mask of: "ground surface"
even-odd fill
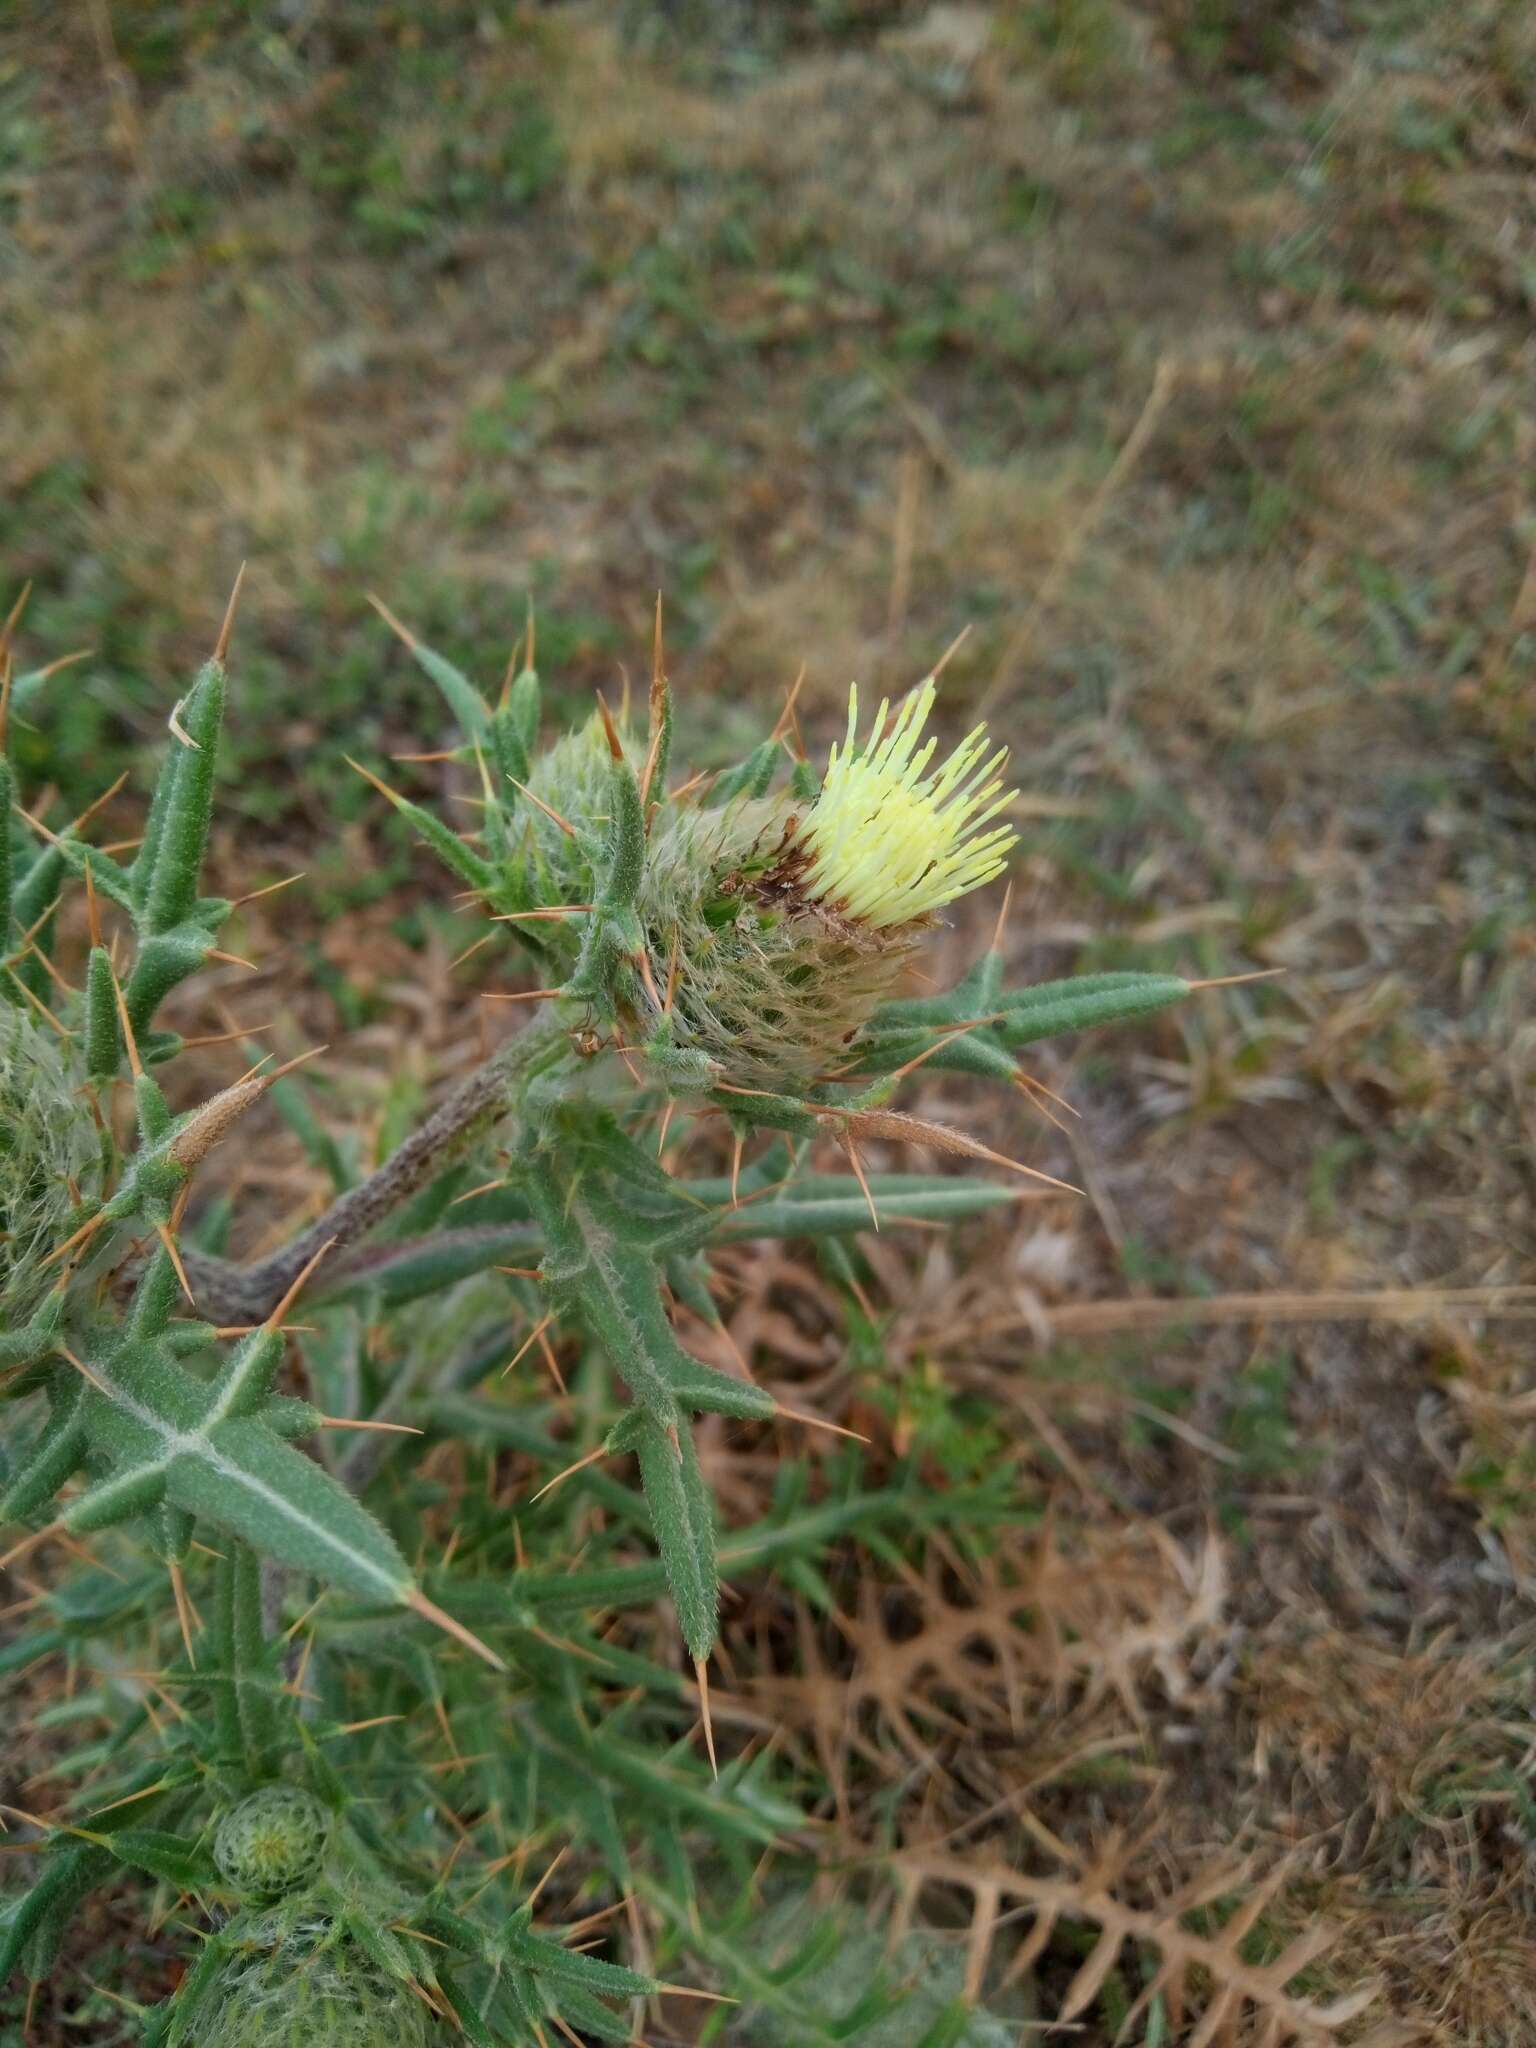
[[[931,1444],[935,1485],[1011,1459],[1040,1516],[996,1574],[839,1584],[841,1618],[776,1632],[752,1604],[733,1621],[722,1715],[780,1725],[826,1773],[826,1812],[860,1844],[895,1840],[914,1913],[971,1924],[974,1982],[992,1991],[1029,1905],[1064,1916],[1022,1978],[1027,2009],[1107,2043],[1142,1982],[1123,1963],[1083,2009],[1067,1987],[1101,1927],[1128,1913],[1146,1974],[1177,1948],[1180,1886],[1255,1903],[1243,1969],[1325,1922],[1344,1931],[1291,1985],[1319,2001],[1378,1986],[1340,2040],[1536,2042],[1530,1333],[1507,1290],[1534,1281],[1536,451],[1536,28],[1520,4],[1064,0],[1012,5],[572,6],[18,4],[0,39],[0,545],[5,590],[33,578],[26,660],[95,650],[56,678],[24,750],[62,817],[139,759],[249,557],[223,863],[247,888],[301,866],[308,880],[243,927],[262,970],[213,994],[337,1042],[330,1111],[385,1115],[382,1071],[406,1029],[421,1080],[471,1039],[480,957],[450,972],[467,932],[339,760],[441,742],[428,689],[363,602],[367,589],[492,684],[535,597],[541,667],[573,700],[644,659],[646,613],[662,587],[692,756],[721,759],[806,662],[805,724],[830,731],[849,678],[898,687],[971,627],[947,674],[954,721],[981,704],[1014,749],[1028,800],[1008,932],[1020,974],[1101,964],[1289,972],[1045,1058],[1037,1072],[1082,1114],[1064,1138],[1016,1104],[952,1102],[948,1112],[1090,1189],[948,1244],[889,1234],[863,1245],[878,1328],[857,1328],[797,1256],[741,1258],[735,1340],[796,1368],[835,1411]],[[1187,1960],[1193,2010],[1242,1985],[1237,1933]],[[245,1177],[247,1231],[259,1236],[296,1169],[277,1144]],[[39,2013],[37,2041],[109,2039],[107,2005]],[[943,941],[954,963],[982,942],[994,903]],[[724,1503],[761,1483],[719,1445]],[[1185,2039],[1175,2000],[1130,2038]]]

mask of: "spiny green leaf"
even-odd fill
[[[350,764],[404,817],[451,871],[481,895],[494,893],[498,875],[493,866],[470,848],[462,838],[428,811],[401,795],[348,756]]]
[[[861,1232],[871,1227],[870,1197],[882,1221],[908,1220],[947,1223],[1016,1203],[1017,1190],[962,1176],[868,1174],[868,1197],[855,1176],[809,1175],[792,1183],[782,1194],[731,1208],[722,1202],[711,1233],[715,1242],[765,1238]]]
[[[739,764],[718,777],[704,801],[708,808],[718,808],[738,797],[758,798],[764,795],[772,781],[783,751],[778,741],[770,739],[762,742]]]
[[[201,670],[181,708],[180,722],[190,744],[178,742],[170,758],[171,789],[156,827],[157,837],[143,905],[146,932],[157,935],[167,932],[187,919],[197,901],[201,867],[210,830],[218,743],[223,714],[226,680],[222,663],[211,659]]]
[[[113,1857],[99,1845],[75,1841],[49,1850],[43,1869],[29,1891],[0,1914],[0,1985],[6,1980],[24,1954],[33,1981],[51,1969],[75,1911],[86,1896],[112,1872]]]
[[[492,713],[483,696],[471,681],[459,668],[408,632],[373,600],[377,609],[401,638],[418,665],[436,686],[467,739],[472,742],[484,739],[489,731]]]
[[[669,1430],[648,1417],[637,1447],[643,1483],[662,1560],[686,1644],[696,1661],[708,1657],[717,1632],[718,1585],[712,1500],[702,1478],[691,1434],[686,1428]]]
[[[243,1537],[265,1555],[368,1597],[404,1602],[412,1589],[411,1574],[394,1542],[375,1519],[322,1468],[254,1421],[229,1419],[179,1444],[168,1468],[168,1496],[182,1506]]]
[[[99,946],[91,949],[87,969],[85,1012],[85,1053],[87,1073],[94,1079],[105,1079],[117,1073],[121,1051],[119,1025],[110,959],[105,949]]]

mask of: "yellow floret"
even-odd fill
[[[936,696],[931,677],[901,703],[887,732],[888,700],[882,702],[867,745],[855,752],[858,711],[857,686],[850,687],[847,734],[841,749],[833,744],[820,796],[800,832],[811,858],[802,883],[805,892],[845,917],[881,929],[921,918],[1001,874],[1017,836],[1009,826],[981,829],[1010,805],[1016,794],[998,775],[1008,756],[1000,749],[989,757],[985,725],[978,725],[938,769],[927,772],[938,742],[931,737],[919,745]]]

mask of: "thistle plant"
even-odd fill
[[[396,627],[443,697],[481,791],[476,830],[460,832],[359,765],[486,917],[487,998],[513,1005],[519,1026],[365,1178],[331,1152],[335,1199],[277,1250],[246,1264],[224,1257],[206,1159],[292,1066],[262,1064],[209,1100],[175,1111],[161,1080],[184,1041],[159,1020],[167,996],[214,959],[232,905],[203,886],[234,604],[216,650],[176,708],[139,843],[127,861],[92,843],[93,813],[56,832],[28,812],[0,753],[0,1389],[7,1401],[0,1525],[28,1618],[0,1653],[0,1672],[60,1655],[101,1701],[99,1732],[51,1768],[79,1790],[57,1813],[8,1815],[36,1850],[30,1883],[0,1895],[0,1972],[48,1977],[80,1903],[99,1886],[143,1882],[175,1918],[188,1967],[178,1986],[135,2014],[140,2039],[167,2044],[631,2039],[624,2003],[657,1991],[652,1972],[574,1945],[551,1906],[639,1899],[685,1966],[702,1890],[738,1887],[800,1818],[768,1756],[716,1759],[707,1685],[722,1576],[812,1564],[831,1542],[1006,1513],[1002,1489],[863,1488],[856,1453],[837,1454],[819,1494],[793,1465],[767,1521],[723,1535],[693,1435],[700,1416],[766,1432],[795,1417],[766,1386],[693,1357],[674,1330],[677,1309],[717,1325],[710,1258],[732,1240],[813,1238],[842,1272],[847,1240],[890,1219],[949,1224],[1008,1202],[1035,1171],[899,1105],[918,1067],[1012,1087],[1025,1045],[1159,1009],[1187,993],[1178,977],[1122,972],[1009,989],[996,942],[952,989],[912,994],[907,973],[948,905],[1002,876],[1014,842],[1003,759],[979,728],[946,754],[933,734],[935,678],[866,722],[851,692],[846,733],[820,774],[776,733],[725,773],[674,783],[672,701],[659,646],[642,720],[597,711],[544,749],[534,647],[494,705],[455,667]],[[728,1133],[728,1171],[691,1179],[668,1168],[666,1128],[685,1116],[713,1115]],[[446,1443],[469,1464],[451,1554],[432,1555],[433,1451]],[[522,1398],[507,1370],[535,1350],[578,1375],[570,1408]],[[869,1145],[912,1140],[970,1164],[943,1175],[870,1171]],[[515,1516],[496,1502],[496,1460],[511,1448],[551,1473]],[[90,940],[78,988],[55,959],[61,907],[78,891]],[[684,1656],[612,1628],[667,1599]],[[574,1848],[572,1871],[547,1893],[530,1866]],[[709,1760],[687,1744],[692,1698]],[[963,2040],[963,2011],[928,2040]]]

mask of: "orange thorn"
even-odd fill
[[[990,949],[994,953],[1000,951],[1003,932],[1009,915],[1014,885],[1011,877],[1006,886],[1003,901],[995,926]]]
[[[0,629],[0,652],[8,651],[16,628],[19,624],[30,597],[33,586],[32,579],[28,578]]]
[[[513,683],[521,668],[522,637],[518,636],[512,647],[504,672],[499,701],[501,707],[505,706],[508,701]]]
[[[680,938],[680,927],[675,927],[669,958],[666,997],[662,1007],[663,1015],[671,1015],[678,983]]]
[[[15,1561],[50,1537],[62,1533],[63,1523],[57,1521],[29,1534],[0,1557],[0,1570],[9,1569]]]
[[[936,679],[944,670],[972,631],[972,626],[968,622],[955,637],[933,668],[929,672],[930,679]]]
[[[128,778],[129,771],[125,770],[109,788],[89,805],[73,822],[67,829],[68,834],[78,835],[83,827],[121,790]]]
[[[482,746],[476,741],[473,748],[474,757],[478,768],[482,784],[483,803],[488,806],[495,804],[495,794],[491,781]]]
[[[57,834],[40,819],[17,804],[16,809],[19,815],[36,831],[53,846],[62,846],[64,842],[59,834]]]
[[[745,1140],[743,1134],[739,1131],[734,1134],[734,1144],[731,1171],[731,1204],[733,1208],[739,1208],[739,1180]]]
[[[595,696],[612,758],[616,760],[623,760],[623,748],[610,711],[601,690],[596,690]]]
[[[248,564],[242,560],[232,589],[212,659],[222,664],[226,662],[235,622],[238,605]]]
[[[663,1112],[658,1136],[657,1151],[658,1159],[664,1154],[669,1129],[677,1106],[675,1099],[669,1098]]]
[[[701,770],[670,793],[668,800],[675,804],[701,784],[712,779],[715,771]]]
[[[292,1057],[263,1077],[263,1086],[268,1087],[301,1065],[329,1050],[329,1044],[321,1044]],[[251,1068],[243,1078],[250,1079],[257,1077],[275,1055],[268,1053]]]
[[[343,759],[379,793],[398,809],[408,801],[370,770],[351,757],[344,754]]]
[[[171,1558],[167,1563],[173,1590],[179,1623],[189,1664],[196,1669],[196,1660],[189,1600],[182,1572],[176,1560]]]
[[[575,827],[527,786],[509,775],[508,779],[516,789],[543,812],[561,829],[574,839],[578,836]]]
[[[353,1419],[322,1416],[319,1427],[340,1430],[355,1430],[417,1434],[425,1434],[424,1430],[415,1426],[370,1419]]]
[[[558,988],[516,992],[482,992],[480,1000],[510,1002],[514,1003],[557,998],[563,993]]]
[[[274,1028],[278,1020],[274,1019],[254,1026],[242,1026],[219,1033],[193,1036],[181,1039],[181,1048],[207,1047],[228,1043],[264,1033]]]
[[[366,600],[370,605],[409,650],[414,653],[418,650],[420,643],[416,638],[399,620],[376,594],[366,592]]]
[[[271,1312],[263,1326],[266,1330],[274,1332],[281,1328],[285,1316],[317,1267],[337,1242],[333,1236],[323,1243],[298,1274],[281,1299]]]
[[[41,1263],[44,1268],[64,1257],[78,1245],[86,1241],[109,1221],[107,1211],[103,1210],[80,1227]]]
[[[695,1664],[700,1696],[701,1715],[706,1746],[713,1775],[718,1782],[719,1774],[712,1723],[707,1667],[705,1660],[695,1657]]]
[[[642,947],[636,958],[636,964],[646,991],[654,1010],[661,1012],[664,1008],[663,1002],[655,982],[647,948]]]
[[[549,921],[577,915],[591,914],[596,906],[590,903],[542,907],[519,913],[496,914],[492,922]]]
[[[29,679],[34,684],[40,683],[91,656],[97,651],[93,645],[75,650],[56,658],[39,669],[30,672]]]
[[[542,1280],[543,1276],[541,1269],[520,1267],[505,1265],[497,1265],[494,1270],[501,1273],[515,1277],[520,1277],[536,1281]]]
[[[534,1905],[556,1871],[569,1853],[569,1845],[566,1846],[555,1857],[524,1902],[525,1907],[530,1908]]]
[[[247,1324],[215,1327],[212,1331],[213,1337],[221,1339],[230,1339],[251,1335],[265,1326],[263,1324]],[[284,1328],[293,1333],[314,1333],[320,1326],[298,1325],[287,1323]]]
[[[504,1368],[502,1376],[509,1374],[557,1318],[552,1314],[547,1316],[536,1326]]]
[[[777,1415],[810,1427],[821,1429],[868,1444],[872,1439],[857,1431],[779,1404],[776,1409]]]
[[[406,1604],[423,1617],[463,1644],[495,1669],[503,1672],[507,1669],[504,1661],[471,1631],[425,1596],[419,1589],[413,1587],[404,1595]]]
[[[875,1202],[856,1146],[851,1139],[844,1136],[844,1146],[854,1173],[859,1182],[868,1206],[874,1230],[878,1233],[880,1228]]]
[[[109,960],[108,969],[132,1073],[137,1080],[143,1078],[144,1071],[119,980],[114,966]]]
[[[1052,1090],[1045,1084],[1019,1067],[1015,1073],[1016,1085],[1045,1097],[1075,1118],[1081,1119],[1081,1112],[1065,1098]]]
[[[569,1390],[552,1345],[549,1339],[546,1326],[537,1332],[540,1347],[545,1360],[562,1396],[567,1396]]]
[[[94,949],[102,946],[102,939],[99,905],[89,861],[83,870],[87,905],[89,942]]]
[[[35,992],[7,965],[6,971],[25,997],[59,1036],[67,1038],[73,1036],[62,1023]]]
[[[667,690],[663,640],[662,594],[658,589],[656,605],[652,657],[652,671],[648,700],[649,743],[641,784],[642,806],[648,804],[652,785],[660,755],[664,732]]]
[[[42,967],[58,988],[68,997],[76,993],[66,978],[51,958],[34,942],[29,942],[26,950]]]
[[[934,1042],[910,1060],[891,1072],[887,1078],[893,1080],[902,1078],[913,1071],[946,1047],[954,1039],[963,1036],[974,1030],[998,1021],[1003,1012],[991,1016],[972,1020],[956,1026],[942,1028],[935,1038]]]
[[[300,872],[258,889],[249,892],[234,900],[230,906],[231,911],[242,906],[278,892],[305,878],[306,870]]]
[[[604,1443],[560,1472],[530,1497],[529,1504],[531,1505],[572,1475],[604,1457],[607,1453],[607,1446]]]
[[[807,667],[803,662],[798,673],[787,694],[784,707],[770,737],[776,740],[783,739],[795,724],[795,707],[807,674]]]
[[[190,1306],[196,1309],[196,1304],[178,1247],[168,1225],[164,1223],[157,1223],[155,1227],[158,1236],[171,1261],[183,1292]]]
[[[66,1346],[60,1343],[54,1347],[88,1382],[110,1398],[111,1390],[81,1359]]]
[[[1221,977],[1192,981],[1185,984],[1190,992],[1275,978],[1290,972],[1286,966]]]
[[[260,971],[258,964],[228,951],[220,949],[210,949],[206,957],[225,964],[237,965],[249,971]]]
[[[453,1199],[449,1207],[457,1206],[479,1196],[507,1186],[509,1181],[504,1177],[483,1183]]]
[[[467,960],[492,941],[495,935],[487,932],[451,960],[449,964],[450,968],[455,968]]]

